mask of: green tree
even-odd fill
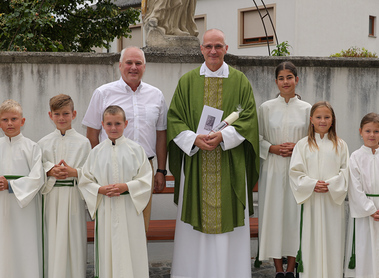
[[[0,0],[0,51],[62,51],[69,52],[73,51],[90,52],[93,47],[104,47],[109,50],[110,43],[115,38],[130,37],[130,30],[129,25],[135,24],[139,17],[140,11],[133,9],[129,9],[122,11],[109,0],[99,0],[93,6],[95,0]]]

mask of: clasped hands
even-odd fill
[[[103,186],[100,187],[98,191],[99,193],[109,197],[111,197],[119,196],[123,193],[127,191],[128,191],[128,187],[126,183],[118,183],[114,184],[111,184]]]
[[[55,165],[47,172],[47,176],[52,176],[60,180],[65,179],[69,177],[77,177],[77,171],[76,169],[71,167],[62,159],[59,163]]]
[[[282,144],[276,145],[271,145],[270,148],[269,152],[279,155],[283,157],[291,157],[293,149],[295,145],[296,144],[291,142],[287,142]]]
[[[318,180],[314,189],[315,192],[320,193],[325,193],[329,191],[328,188],[329,183],[326,183],[328,182]]]
[[[209,135],[207,135],[201,134],[196,137],[194,144],[202,150],[212,151],[213,150],[223,141],[222,133],[220,131]]]

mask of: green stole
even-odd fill
[[[201,151],[202,172],[201,176],[202,182],[202,192],[201,190],[202,198],[202,217],[201,221],[202,225],[202,230],[204,233],[215,234],[221,233],[221,216],[222,212],[221,205],[221,161],[222,151],[220,145],[217,148],[211,151]],[[218,109],[222,109],[222,78],[205,78],[204,99],[204,104]]]
[[[257,116],[254,98],[251,86],[245,75],[229,66],[229,77],[221,79],[217,78],[207,78],[199,75],[200,67],[187,73],[180,79],[168,111],[168,121],[167,138],[169,154],[169,168],[175,179],[175,190],[174,201],[178,204],[179,189],[182,164],[185,177],[181,220],[192,225],[194,229],[206,233],[225,233],[245,224],[244,210],[246,209],[246,191],[249,204],[249,213],[253,214],[252,189],[258,179],[259,167],[259,140]],[[240,113],[240,117],[233,125],[237,132],[244,137],[245,141],[233,149],[222,151],[220,147],[210,153],[200,150],[191,157],[184,154],[180,148],[172,140],[183,131],[188,130],[196,132],[204,104],[208,104],[224,111],[224,119],[235,110],[239,103],[244,110]],[[213,91],[218,97],[207,99]],[[206,191],[210,189],[217,191],[216,195],[212,192]],[[212,201],[210,196],[217,196]],[[212,183],[219,187],[213,188]]]

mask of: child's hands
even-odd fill
[[[295,145],[296,144],[291,142],[287,142],[279,145],[271,145],[269,151],[271,153],[275,153],[273,154],[279,155],[283,157],[291,157],[293,149]]]
[[[127,184],[123,183],[116,183],[118,184],[113,184],[102,186],[100,187],[98,191],[99,193],[109,197],[111,197],[119,196],[123,193],[129,190]]]
[[[295,147],[295,143],[289,142],[287,142],[280,145],[281,148],[280,149],[280,155],[283,157],[291,157],[292,155],[293,148]]]
[[[325,193],[329,191],[328,188],[329,183],[327,183],[324,181],[317,181],[316,185],[314,189],[315,192],[320,193]]]
[[[65,166],[61,165],[60,165],[62,161],[61,162],[57,164],[47,172],[47,176],[52,176],[56,178],[57,179],[66,179],[68,176],[67,168]]]
[[[64,160],[61,160],[60,164],[64,166],[64,168],[65,166],[68,174],[68,177],[78,177],[77,171],[76,169],[71,167],[68,165],[67,164]]]
[[[0,176],[0,191],[3,191],[8,189],[8,182],[5,178],[4,176]]]
[[[379,221],[379,210],[377,211],[373,214],[370,216],[374,218],[374,221]]]
[[[69,177],[77,177],[77,171],[76,169],[71,167],[62,159],[58,164],[54,165],[54,167],[47,172],[47,176],[52,176],[59,180],[68,178]]]

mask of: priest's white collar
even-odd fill
[[[229,68],[228,66],[224,61],[221,67],[217,70],[215,71],[211,71],[206,65],[204,61],[200,69],[200,75],[204,75],[206,77],[211,77],[224,78],[228,78],[229,74]]]

